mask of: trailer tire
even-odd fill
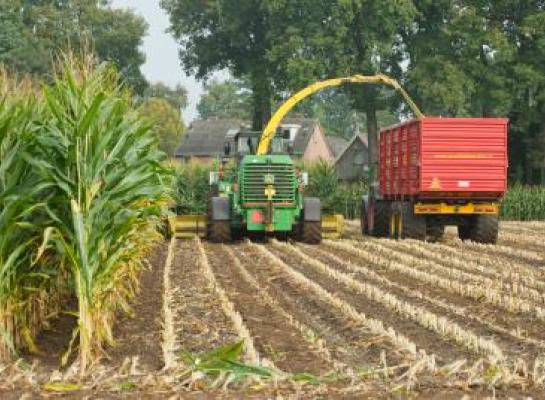
[[[302,243],[313,244],[320,244],[322,239],[322,234],[321,221],[304,221],[301,225],[301,235],[300,235]]]
[[[400,216],[402,224],[402,231],[400,236],[404,239],[412,239],[425,241],[427,232],[427,226],[425,217],[414,214],[414,205],[410,202],[402,202],[400,209]]]
[[[209,222],[208,231],[208,238],[210,242],[217,243],[227,243],[231,242],[231,228],[229,220],[217,220]]]
[[[468,224],[463,224],[465,225],[458,225],[457,229],[458,231],[458,235],[459,239],[463,241],[471,239],[470,238],[471,234],[471,230],[472,226]]]
[[[473,221],[471,228],[470,235],[470,239],[476,242],[486,244],[496,244],[498,237],[499,224],[497,215],[477,215]]]
[[[374,204],[373,226],[371,231],[369,228],[369,233],[373,236],[381,238],[389,237],[390,233],[391,206],[389,202],[377,200],[372,200]]]
[[[445,231],[445,227],[444,225],[427,221],[426,233],[427,235],[427,241],[433,243],[442,241],[444,236]]]

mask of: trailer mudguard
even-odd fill
[[[303,211],[304,215],[304,221],[314,222],[321,221],[321,203],[319,198],[308,197],[304,199],[304,207]]]
[[[229,198],[225,197],[213,197],[211,200],[211,216],[212,220],[217,221],[223,221],[230,220],[230,207]]]

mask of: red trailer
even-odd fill
[[[451,118],[423,117],[416,120],[411,120],[382,130],[380,136],[379,171],[379,182],[364,200],[362,207],[362,232],[377,236],[437,240],[443,236],[445,225],[456,225],[461,239],[468,239],[485,243],[495,243],[498,235],[498,216],[499,204],[507,189],[507,119],[491,118]]]

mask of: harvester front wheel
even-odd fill
[[[322,235],[321,221],[303,221],[301,228],[301,241],[308,244],[317,244],[321,243]]]
[[[226,220],[220,220],[218,221],[210,221],[208,228],[208,238],[211,242],[218,243],[227,243],[231,241],[231,230],[230,221]]]

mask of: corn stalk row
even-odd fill
[[[272,243],[277,247],[286,250],[302,259],[307,264],[313,267],[321,273],[329,277],[356,292],[365,296],[370,300],[374,301],[416,323],[438,334],[442,337],[450,339],[476,353],[490,356],[495,360],[502,360],[504,357],[500,348],[492,341],[479,336],[442,316],[439,316],[421,307],[415,306],[398,298],[393,294],[386,292],[371,284],[357,281],[350,276],[337,270],[331,268],[322,262],[311,257],[291,245],[283,245],[277,242]]]
[[[164,266],[163,281],[163,303],[162,307],[163,321],[163,340],[162,345],[164,364],[164,369],[169,370],[174,369],[177,365],[177,358],[175,354],[176,350],[176,336],[172,305],[173,299],[173,289],[171,283],[170,277],[174,255],[174,251],[176,244],[176,240],[173,236],[170,241],[167,255]]]
[[[514,280],[493,279],[485,275],[489,275],[488,270],[474,263],[460,261],[459,258],[451,257],[446,257],[437,252],[433,252],[428,250],[420,243],[416,241],[400,241],[392,244],[385,241],[374,241],[365,243],[357,242],[358,246],[362,244],[365,246],[370,245],[375,252],[377,245],[380,253],[384,254],[388,253],[399,260],[402,259],[407,262],[440,274],[447,277],[454,277],[462,281],[473,282],[479,282],[489,288],[493,288],[499,291],[506,291],[511,295],[524,298],[539,303],[545,303],[545,296],[537,290],[520,283],[520,281]],[[474,268],[483,272],[482,276],[471,272],[467,272],[470,268]],[[412,252],[416,253],[417,257],[411,255]],[[531,284],[533,280],[526,280]],[[453,268],[446,265],[454,266]]]
[[[495,305],[511,312],[521,312],[531,314],[540,319],[545,319],[545,310],[531,303],[517,298],[513,296],[505,295],[494,289],[485,287],[481,285],[461,282],[456,279],[456,273],[452,275],[453,279],[448,279],[440,277],[429,272],[414,268],[392,260],[390,262],[383,264],[387,269],[436,286],[444,289],[454,294]],[[360,249],[345,242],[339,242],[327,241],[327,244],[333,247],[353,254],[369,262],[376,262],[376,259],[370,259],[368,253]],[[420,260],[406,256],[400,258],[402,262],[418,264]],[[371,245],[369,249],[378,253],[385,252],[383,248]],[[385,251],[389,256],[392,253]]]
[[[545,350],[545,341],[524,336],[520,330],[516,329],[509,329],[498,325],[474,315],[463,307],[459,307],[428,295],[414,288],[400,284],[380,275],[371,269],[363,266],[354,264],[338,257],[331,253],[304,245],[297,244],[308,252],[312,252],[320,254],[345,268],[349,271],[360,274],[366,278],[402,292],[409,297],[425,301],[448,312],[461,316],[466,319],[485,326],[491,330],[511,337],[517,340],[540,348]],[[389,261],[379,258],[373,265],[381,266]]]

